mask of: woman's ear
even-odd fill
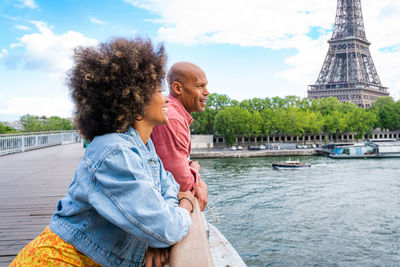
[[[174,81],[171,86],[173,94],[176,96],[178,96],[182,94],[183,87],[182,84],[176,81]]]

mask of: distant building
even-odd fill
[[[21,125],[20,121],[13,121],[11,122],[3,122],[3,124],[12,128],[18,131],[22,131],[22,123]]]

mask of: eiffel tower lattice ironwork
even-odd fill
[[[325,98],[331,96],[335,97],[341,102],[352,102],[367,109],[378,96],[389,96],[389,91],[387,87],[382,86],[372,59],[369,49],[370,42],[366,38],[361,6],[361,0],[338,0],[335,23],[332,38],[328,41],[329,45],[329,49],[315,85],[309,85],[308,94],[309,99],[313,99]]]

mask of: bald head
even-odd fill
[[[170,92],[171,93],[173,93],[172,89],[172,85],[175,81],[184,84],[190,81],[197,75],[201,75],[205,76],[204,72],[201,68],[194,64],[189,62],[184,62],[183,60],[182,62],[178,62],[172,65],[168,72],[167,77],[167,81],[169,86]]]
[[[200,112],[204,110],[209,92],[207,88],[208,81],[204,72],[201,68],[196,65],[192,63],[186,62],[177,62],[172,66],[168,72],[167,78],[170,92],[170,94],[177,98],[189,113],[194,112]]]

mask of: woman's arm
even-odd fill
[[[142,240],[146,241],[150,247],[167,247],[172,245],[184,237],[189,229],[191,222],[190,214],[186,210],[174,205],[170,205],[157,190],[150,173],[147,169],[143,168],[142,160],[138,154],[129,149],[116,149],[111,155],[104,160],[95,172],[93,178],[93,187],[89,194],[89,201],[100,215],[106,219]]]

